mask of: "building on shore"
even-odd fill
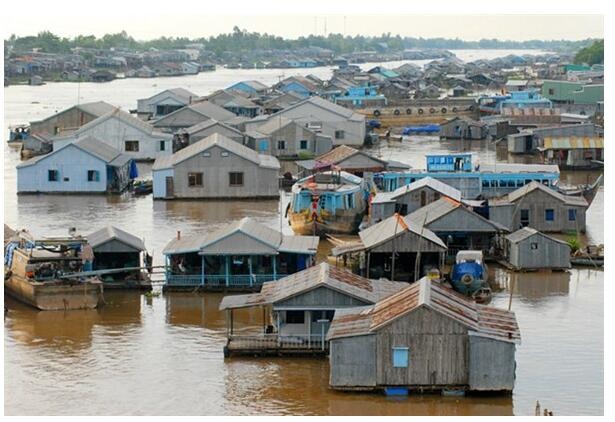
[[[131,181],[136,175],[136,167],[130,157],[108,146],[96,138],[86,137],[75,142],[67,144],[47,154],[34,157],[22,163],[17,166],[17,193],[121,193],[130,185]]]
[[[172,155],[158,158],[152,167],[153,183],[153,195],[155,199],[187,199],[192,198],[219,199],[279,198],[279,174],[280,164],[276,157],[261,154],[218,133],[214,134],[178,151]]]
[[[511,392],[514,386],[516,365],[515,360],[516,345],[520,343],[521,336],[514,312],[477,304],[435,281],[424,278],[417,282],[371,306],[346,309],[336,312],[327,335],[330,345],[330,387],[339,390],[379,390],[402,389],[405,393],[449,390],[495,392]]]
[[[558,270],[570,268],[570,257],[571,249],[569,245],[563,241],[544,234],[530,227],[524,227],[506,236],[506,255],[509,263],[515,270],[560,269]]]
[[[585,232],[586,222],[586,211],[589,206],[586,199],[581,196],[574,196],[564,195],[537,182],[533,182],[499,198],[489,199],[489,219],[513,231],[529,226],[541,232]]]
[[[328,347],[326,337],[330,322],[338,310],[349,307],[370,305],[404,288],[408,283],[380,280],[370,280],[325,263],[318,265],[278,280],[264,283],[260,292],[255,294],[228,296],[224,297],[219,308],[227,313],[227,344],[225,348],[225,355],[240,354],[306,354],[327,353]],[[263,327],[251,333],[242,330],[239,334],[234,331],[233,311],[241,308],[263,308]]]
[[[169,242],[163,251],[166,262],[166,280],[165,289],[240,290],[257,290],[264,282],[281,279],[289,275],[313,265],[319,241],[319,237],[285,235],[254,220],[246,217],[212,232],[205,232],[189,236],[182,236],[179,232],[176,238]]]

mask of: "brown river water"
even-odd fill
[[[169,293],[149,299],[139,292],[105,292],[106,306],[96,311],[38,312],[5,296],[5,303],[10,310],[4,321],[4,403],[6,415],[74,414],[247,415],[533,415],[536,400],[559,415],[601,415],[604,411],[604,313],[604,273],[598,270],[576,269],[563,273],[512,274],[492,264],[490,270],[495,292],[492,305],[515,310],[521,330],[522,344],[516,350],[516,384],[512,396],[445,397],[430,395],[390,399],[381,395],[334,392],[328,389],[329,364],[326,358],[223,358],[225,327],[224,315],[217,310],[222,294]],[[285,193],[281,201],[206,202],[198,201],[153,201],[151,196],[16,196],[15,166],[19,161],[18,151],[4,145],[4,222],[15,228],[27,228],[35,235],[63,235],[73,226],[84,234],[111,223],[144,238],[155,264],[162,264],[161,250],[179,229],[186,234],[213,229],[245,215],[290,234],[286,221],[280,222],[279,212],[289,200]],[[191,77],[117,81],[107,84],[81,84],[78,90],[83,101],[105,100],[126,108],[135,108],[137,98],[148,96],[166,87],[190,85],[200,95],[242,79],[258,79],[270,83],[276,81],[279,71],[252,71],[230,77],[224,71]],[[76,84],[49,84],[42,87],[5,87],[5,125],[38,119],[72,104],[77,97]],[[372,149],[373,154],[407,163],[417,168],[424,167],[424,153],[472,150],[482,162],[511,160],[504,151],[487,142],[476,142],[463,146],[430,138],[410,138],[401,143],[385,143]],[[603,244],[604,194],[602,188],[588,212],[587,242]],[[562,183],[584,183],[595,179],[599,173],[562,173]],[[237,314],[236,320],[244,326],[259,325],[261,313],[247,310]],[[320,258],[325,257],[331,245],[321,241]],[[151,164],[139,164],[142,175],[148,174]],[[317,69],[324,77],[331,70]]]

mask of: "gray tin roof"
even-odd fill
[[[139,238],[129,233],[114,226],[109,225],[86,236],[88,242],[94,249],[99,246],[112,240],[116,240],[141,251],[146,250],[144,242]]]
[[[518,230],[517,231],[506,236],[506,239],[512,243],[518,243],[526,239],[536,235],[541,236],[547,239],[561,244],[568,245],[568,243],[556,238],[552,237],[540,232],[535,229],[528,226],[529,227],[524,227]]]
[[[401,187],[391,192],[378,192],[372,201],[372,203],[394,202],[398,197],[426,186],[441,194],[457,201],[461,201],[461,192],[453,187],[438,180],[430,177],[426,177]]]
[[[396,214],[358,233],[366,249],[371,249],[396,237],[404,232],[410,232],[422,237],[428,241],[433,243],[445,250],[446,246],[438,236],[430,230],[425,227],[412,221],[408,221]]]

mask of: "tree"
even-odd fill
[[[604,64],[604,40],[597,40],[593,44],[578,51],[573,61],[577,64],[586,64],[590,65],[597,64]]]

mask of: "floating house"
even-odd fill
[[[452,117],[440,125],[440,137],[446,139],[461,139],[470,140],[477,139],[475,140],[485,139],[488,135],[488,126],[485,122],[477,121],[463,117]]]
[[[236,117],[233,113],[215,104],[208,101],[204,101],[189,105],[169,113],[152,123],[155,128],[164,132],[174,133],[181,129],[188,128],[195,125],[212,119],[221,122],[226,122]]]
[[[516,365],[515,360],[516,345],[520,343],[520,331],[513,312],[477,304],[434,281],[424,278],[419,281],[369,307],[361,307],[339,310],[335,315],[327,335],[330,345],[330,387],[339,390],[377,390],[402,389],[405,393],[450,390],[496,392],[511,392],[514,387]]]
[[[153,183],[153,195],[155,199],[202,198],[207,199],[279,198],[279,188],[278,175],[280,167],[279,161],[275,157],[259,154],[255,151],[218,133],[213,134],[171,155],[158,158],[152,167]]]
[[[319,241],[318,237],[306,236],[287,236],[248,217],[214,231],[191,236],[182,237],[180,233],[163,250],[166,262],[166,289],[174,289],[195,288],[219,290],[229,289],[250,290],[258,289],[265,281],[278,280],[313,265]]]
[[[440,268],[444,261],[447,248],[446,244],[431,230],[415,222],[411,222],[397,213],[388,218],[359,232],[360,241],[338,246],[332,249],[332,255],[336,256],[361,253],[359,262],[366,263],[366,269],[359,268],[359,272],[369,278],[377,279],[382,277],[398,281],[415,281],[428,272],[430,268]]]
[[[586,222],[586,211],[589,206],[585,197],[564,195],[537,182],[532,182],[527,185],[499,198],[489,199],[489,219],[513,231],[528,226],[543,232],[585,232]]]
[[[319,97],[310,97],[293,104],[274,114],[270,115],[267,120],[277,119],[281,116],[293,120],[322,135],[331,137],[333,145],[363,145],[366,131],[365,120],[365,116],[356,112],[323,99]],[[245,131],[256,130],[264,123],[263,119],[258,119],[251,121],[245,123]]]
[[[389,192],[423,178],[430,177],[438,180],[460,190],[463,198],[469,199],[497,197],[511,192],[533,181],[537,181],[555,190],[559,179],[559,169],[557,165],[523,164],[502,163],[490,164],[472,164],[472,154],[468,153],[461,154],[426,155],[426,170],[391,171],[374,174],[373,181],[381,191]]]
[[[187,128],[178,130],[173,139],[173,153],[210,136],[216,133],[238,142],[240,144],[244,144],[246,137],[244,133],[237,129],[222,122],[211,119]]]
[[[542,95],[556,103],[575,104],[593,104],[599,102],[604,101],[604,84],[589,84],[582,82],[577,82],[558,80],[544,80],[542,87]]]
[[[505,226],[495,221],[490,220],[477,213],[461,202],[443,196],[438,200],[416,210],[404,218],[409,227],[423,227],[432,231],[443,241],[447,248],[448,257],[454,257],[459,250],[480,250],[488,255],[498,235],[509,232]]]
[[[443,197],[446,197],[456,201],[461,201],[461,192],[457,189],[438,180],[430,177],[426,177],[401,187],[391,192],[378,192],[372,199],[370,206],[370,223],[373,224],[383,220],[396,213],[404,216],[415,211],[420,208],[438,200]]]
[[[362,177],[365,172],[379,172],[389,170],[389,162],[380,159],[372,156],[367,153],[345,145],[340,145],[328,152],[317,157],[313,160],[306,160],[297,162],[298,167],[303,170],[304,175],[335,169]],[[391,168],[398,164],[392,163]],[[410,166],[405,166],[406,170]]]
[[[199,97],[199,96],[183,88],[175,88],[171,89],[168,89],[156,94],[151,97],[143,99],[139,99],[137,103],[137,115],[144,120],[148,120],[154,118],[158,118],[180,109],[190,104]]]
[[[136,167],[130,157],[108,146],[98,139],[91,137],[86,137],[73,143],[68,144],[45,155],[33,157],[17,166],[17,193],[118,193],[124,191],[130,184],[132,179],[136,177]]]
[[[207,101],[217,105],[233,113],[238,116],[244,116],[250,118],[252,118],[258,115],[262,114],[262,107],[244,96],[245,94],[239,94],[238,91],[228,90],[220,90],[206,97]]]
[[[79,104],[57,113],[42,120],[30,122],[30,132],[47,136],[52,136],[64,134],[72,132],[78,129],[84,125],[102,116],[115,110],[115,107],[103,101]]]
[[[116,107],[114,110],[82,126],[74,132],[52,138],[54,150],[60,148],[69,143],[77,141],[85,137],[95,137],[108,146],[124,153],[135,160],[153,160],[157,157],[171,154],[171,145],[172,135],[158,131],[151,125]]]
[[[227,313],[227,344],[225,348],[225,355],[240,354],[270,354],[327,353],[328,347],[326,337],[330,323],[336,312],[343,308],[370,305],[404,288],[408,284],[383,280],[370,280],[325,263],[317,265],[276,281],[264,283],[260,292],[255,294],[224,297],[219,308]],[[233,311],[242,308],[263,308],[263,328],[253,333],[242,332],[234,333]]]
[[[506,253],[509,263],[514,269],[519,270],[554,269],[565,269],[570,268],[570,260],[571,248],[566,242],[546,235],[530,227],[524,227],[506,237]]]
[[[603,168],[604,164],[604,138],[600,137],[546,137],[543,141],[543,145],[538,149],[545,164],[553,164],[557,165],[562,169],[579,170],[599,168]]]
[[[268,86],[258,81],[251,80],[244,81],[238,82],[228,87],[227,90],[232,90],[241,91],[250,94],[261,94],[266,92],[269,88]]]
[[[287,157],[310,156],[319,155],[331,150],[332,146],[332,140],[330,136],[320,134],[315,131],[296,121],[282,116],[267,120],[255,130],[247,133],[249,138],[248,145],[260,153],[267,154],[279,157]]]
[[[150,265],[143,240],[125,231],[113,226],[107,226],[98,230],[86,235],[88,243],[92,248],[94,253],[93,271],[128,268],[134,269],[106,274],[101,276],[105,288],[151,288],[151,283],[146,272],[134,268],[142,268]]]
[[[521,132],[507,135],[508,152],[516,154],[520,154],[531,153],[543,146],[544,139],[548,137],[552,138],[571,137],[602,137],[604,132],[603,128],[597,125],[589,123],[579,124],[560,125],[521,130]]]

